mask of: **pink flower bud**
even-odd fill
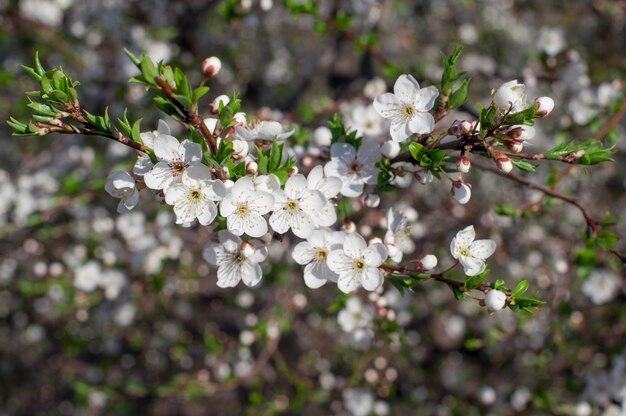
[[[211,114],[215,115],[219,113],[220,104],[224,105],[222,106],[226,106],[230,103],[230,98],[226,95],[219,95],[221,96],[216,97],[213,101],[209,106],[209,110]]]
[[[455,120],[452,125],[448,128],[448,134],[456,136],[458,136],[462,134],[461,129],[461,121],[459,120]]]
[[[222,64],[220,59],[214,56],[203,59],[201,67],[202,75],[206,78],[210,78],[216,76],[220,73],[222,68]]]
[[[463,173],[467,173],[469,172],[471,167],[471,163],[470,159],[466,156],[462,156],[457,162],[457,168],[459,172]]]
[[[540,97],[535,100],[537,104],[537,110],[535,115],[538,117],[544,117],[550,114],[554,108],[555,104],[553,99],[549,97],[545,96],[544,97]]]
[[[341,230],[344,231],[351,232],[355,232],[356,230],[356,226],[354,222],[348,219],[345,219],[342,224],[341,226]]]
[[[515,140],[511,139],[512,140],[506,140],[503,142],[504,144],[511,152],[518,153],[522,151],[524,142],[519,140]]]
[[[461,123],[460,127],[461,131],[463,134],[467,134],[471,133],[474,129],[475,124],[476,126],[477,121],[474,121],[473,123],[467,120],[463,120]]]
[[[535,135],[535,128],[531,126],[518,125],[512,126],[505,132],[508,138],[520,141],[524,141],[532,139]]]
[[[498,169],[505,173],[508,173],[512,171],[513,167],[513,165],[511,161],[506,155],[502,154],[496,154],[496,162]]]
[[[427,171],[415,171],[414,175],[416,179],[420,184],[425,185],[432,182],[434,178],[431,172]]]
[[[253,175],[255,175],[258,171],[258,165],[256,162],[252,161],[246,164],[246,174]]]
[[[398,142],[394,141],[388,141],[384,143],[383,143],[381,147],[381,152],[383,156],[389,159],[393,159],[393,158],[397,157],[400,151],[400,145]]]
[[[240,125],[243,126],[247,124],[246,114],[243,112],[239,112],[235,113],[232,119]]]
[[[241,254],[246,258],[248,258],[254,254],[255,250],[255,249],[254,245],[249,242],[243,242],[240,249]]]
[[[289,178],[290,177],[294,176],[299,173],[299,170],[297,166],[292,166],[294,167],[291,167],[288,173]]]
[[[419,262],[422,270],[430,270],[434,269],[437,265],[438,264],[438,260],[436,256],[432,254],[428,254],[424,256],[419,260]]]
[[[379,206],[380,202],[380,197],[378,194],[374,193],[367,193],[364,198],[364,205],[370,208],[375,208]]]
[[[460,180],[456,181],[453,181],[451,191],[452,197],[458,202],[463,205],[469,202],[471,198],[471,189],[469,185],[464,183]]]

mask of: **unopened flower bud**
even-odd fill
[[[399,143],[395,141],[388,141],[384,143],[383,143],[381,147],[381,152],[383,156],[389,159],[392,159],[398,156],[401,147]]]
[[[506,302],[506,294],[501,291],[493,289],[488,292],[484,299],[485,306],[490,310],[494,311],[501,310],[505,306]]]
[[[511,161],[506,155],[502,154],[497,154],[496,157],[496,163],[499,170],[505,173],[508,173],[512,171],[513,167],[513,165]]]
[[[364,205],[368,207],[369,208],[375,208],[379,206],[380,202],[380,197],[378,194],[374,193],[367,193],[364,198]]]
[[[356,224],[352,221],[348,219],[345,219],[342,224],[341,226],[341,230],[344,231],[351,232],[355,232],[356,230]]]
[[[299,170],[297,166],[294,166],[289,169],[288,176],[290,177],[294,176],[299,173]]]
[[[245,141],[236,139],[232,141],[233,149],[233,158],[235,159],[239,159],[244,158],[248,155],[249,149],[249,145],[247,141]]]
[[[209,109],[210,113],[215,115],[219,113],[220,105],[226,106],[230,103],[230,98],[226,95],[221,95],[217,97],[213,100],[213,102],[209,105]]]
[[[330,146],[332,143],[332,133],[328,127],[322,126],[315,129],[313,133],[313,139],[314,143],[318,146]]]
[[[521,125],[513,126],[506,131],[506,135],[511,139],[522,141],[530,140],[534,137],[536,132],[534,127]]]
[[[256,162],[252,161],[251,161],[246,164],[246,174],[253,175],[255,175],[258,171],[258,165]]]
[[[457,162],[457,168],[459,172],[463,173],[467,173],[469,172],[471,167],[471,163],[470,159],[466,156],[462,156]]]
[[[535,100],[537,106],[537,110],[535,114],[538,117],[544,117],[550,114],[554,108],[555,104],[553,99],[549,97],[545,96],[544,97],[540,97]]]
[[[227,178],[231,176],[230,175],[229,170],[227,166],[223,166],[222,168],[222,172]]]
[[[249,242],[243,242],[240,250],[241,254],[246,258],[248,258],[254,254],[255,250],[255,249],[254,245]]]
[[[471,198],[471,189],[469,185],[464,183],[460,180],[456,181],[453,181],[451,191],[452,197],[458,202],[463,205],[469,202]]]
[[[216,76],[220,73],[222,68],[222,64],[220,59],[214,56],[203,59],[201,67],[202,75],[206,78],[210,78]]]
[[[232,119],[240,125],[243,126],[247,124],[246,114],[243,112],[238,112],[234,114]]]
[[[403,257],[403,253],[396,245],[392,244],[387,244],[386,246],[388,253],[388,257],[395,263],[399,263],[401,262]]]
[[[511,140],[505,140],[503,143],[511,152],[518,153],[522,151],[524,142],[519,140],[509,139]]]
[[[477,123],[479,125],[478,121],[473,122],[473,123],[467,120],[463,120],[460,125],[460,129],[463,134],[467,134],[472,132]]]
[[[420,184],[425,185],[432,182],[434,178],[432,173],[428,171],[415,171],[414,175],[416,179]]]
[[[437,265],[438,264],[438,260],[436,256],[432,254],[428,254],[424,256],[419,260],[419,262],[422,270],[430,270],[434,269]]]
[[[302,159],[302,165],[307,168],[313,166],[315,159],[313,156],[309,155],[305,155]]]
[[[448,134],[456,136],[459,136],[461,132],[461,121],[456,119],[448,129]]]

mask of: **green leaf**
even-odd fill
[[[620,240],[618,236],[610,232],[606,231],[602,231],[595,240],[595,242],[598,246],[604,250],[611,250],[616,243]]]
[[[535,116],[537,109],[537,105],[535,102],[532,106],[527,109],[517,113],[513,114],[509,114],[505,119],[503,124],[508,125],[521,125],[519,124],[528,125],[533,125]]]
[[[451,93],[447,102],[447,108],[451,109],[455,109],[459,107],[464,104],[467,99],[468,93],[468,89],[470,81],[470,78],[465,78],[467,79],[463,80],[459,88],[455,91]]]
[[[192,101],[195,105],[200,99],[202,97],[208,93],[210,89],[209,88],[209,87],[204,86],[200,86],[194,90],[192,97]]]
[[[460,289],[459,289],[457,285],[453,284],[448,284],[448,286],[451,290],[452,291],[454,296],[457,301],[464,300],[465,298],[465,292]]]
[[[476,276],[471,276],[467,278],[464,285],[466,290],[469,290],[474,289],[480,286],[484,281],[489,274],[491,270],[487,269],[480,274]]]
[[[514,289],[511,294],[511,297],[515,299],[516,298],[520,296],[526,292],[529,286],[529,285],[527,280],[523,280],[518,283]]]
[[[451,92],[454,86],[459,79],[465,76],[465,74],[457,74],[456,67],[456,62],[462,50],[462,46],[457,46],[451,56],[447,58],[444,54],[442,58],[443,66],[443,70],[441,82],[441,88],[444,95],[450,95]]]
[[[510,159],[513,164],[514,165],[520,169],[529,172],[535,172],[536,170],[536,166],[524,160],[511,157]]]
[[[507,204],[500,204],[494,208],[494,212],[499,215],[505,216],[516,217],[518,214],[518,210],[513,207]]]

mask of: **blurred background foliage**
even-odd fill
[[[0,414],[185,414],[309,414],[402,415],[623,414],[626,410],[624,266],[586,239],[584,222],[578,211],[487,173],[471,172],[474,197],[466,207],[454,204],[446,186],[413,186],[410,191],[385,194],[382,207],[403,205],[420,213],[413,229],[420,253],[437,253],[441,264],[448,264],[448,243],[456,231],[469,224],[499,243],[491,272],[510,286],[525,278],[546,305],[529,318],[506,311],[491,316],[471,302],[456,303],[448,288],[428,283],[415,294],[401,298],[393,288],[371,297],[361,293],[362,310],[373,315],[359,340],[337,318],[347,301],[331,286],[313,292],[303,285],[300,270],[287,262],[289,241],[275,244],[260,288],[224,290],[215,287],[215,275],[201,259],[200,249],[211,236],[211,229],[175,227],[170,210],[144,194],[139,208],[121,217],[115,213],[115,202],[103,192],[105,178],[114,168],[129,169],[135,158],[126,148],[96,137],[11,138],[8,126],[1,125],[0,172]],[[531,96],[554,96],[558,109],[542,123],[532,151],[542,151],[566,140],[592,138],[620,108],[626,69],[626,3],[622,1],[472,1],[272,1],[0,0],[0,115],[25,119],[28,113],[24,93],[36,87],[20,66],[31,65],[36,50],[47,67],[59,66],[80,82],[80,101],[88,111],[120,117],[127,106],[131,118],[143,118],[143,130],[154,130],[159,116],[141,86],[126,83],[137,72],[122,48],[184,67],[193,82],[200,82],[200,61],[211,54],[221,58],[225,69],[211,84],[211,97],[239,92],[248,116],[270,117],[312,129],[325,124],[334,111],[347,112],[367,81],[380,75],[390,86],[399,73],[412,73],[423,85],[436,84],[441,74],[441,56],[460,44],[466,48],[459,64],[473,76],[467,110],[489,102],[491,89],[515,77],[527,84]],[[625,226],[620,220],[625,206],[624,123],[611,131],[608,140],[617,146],[616,163],[574,170],[559,189],[579,198],[601,219],[608,210],[617,222],[613,232],[623,237]],[[378,229],[383,211],[364,213],[355,205],[360,228]],[[545,165],[533,177],[546,184],[564,168]],[[97,291],[80,291],[80,278],[99,276]],[[498,215],[493,208],[502,204],[513,208],[513,216]],[[380,318],[381,311],[393,311],[393,319]],[[609,295],[594,298],[599,286]],[[469,112],[450,118],[472,118]]]

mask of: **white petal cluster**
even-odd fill
[[[197,219],[200,224],[205,225],[209,225],[216,218],[218,210],[215,202],[223,199],[226,195],[226,189],[223,183],[218,180],[212,180],[209,169],[203,165],[196,165],[186,169],[182,176],[182,181],[171,184],[165,193],[165,202],[174,207],[174,211],[177,217],[176,224],[183,224],[192,222]]]
[[[607,269],[600,269],[598,270],[594,270],[584,282],[582,286],[582,291],[594,304],[599,305],[604,304],[614,299],[618,294],[620,287],[620,276]]]
[[[383,282],[383,275],[379,267],[387,257],[387,250],[383,244],[379,243],[373,243],[368,245],[363,237],[354,233],[350,233],[345,236],[341,250],[333,250],[328,257],[328,265],[330,269],[338,275],[338,288],[345,293],[349,293],[361,286],[368,291],[373,291],[379,288]]]
[[[401,262],[403,255],[411,253],[415,250],[415,245],[412,238],[410,230],[410,225],[406,216],[403,215],[401,211],[390,208],[387,212],[387,230],[384,237],[384,242],[388,249],[390,258],[397,263]],[[397,251],[393,249],[397,247]]]
[[[342,246],[345,234],[341,232],[335,232],[328,229],[319,229],[313,231],[306,240],[297,244],[292,251],[292,258],[299,264],[305,266],[304,271],[304,282],[310,288],[315,289],[321,287],[329,281],[337,282],[338,275],[330,269],[327,262],[329,254],[334,250],[339,250]]]
[[[352,145],[345,143],[336,143],[332,145],[330,153],[331,159],[324,167],[324,173],[329,177],[333,176],[338,178],[342,181],[341,194],[348,197],[359,197],[363,192],[364,186],[376,184],[379,170],[375,165],[381,158],[380,148],[377,143],[364,141],[357,151]]]
[[[164,190],[173,182],[177,182],[181,180],[183,174],[188,167],[199,165],[202,158],[202,150],[199,144],[186,140],[181,143],[175,137],[164,134],[159,134],[154,139],[154,153],[159,161],[150,171],[145,174],[143,178],[148,188],[158,190]]]
[[[288,130],[284,130],[282,125],[276,121],[258,121],[243,125],[239,125],[235,127],[235,137],[241,140],[248,141],[262,140],[269,141],[276,139],[278,141],[283,141],[292,135],[295,131],[295,129]]]
[[[506,112],[510,110],[511,115],[529,108],[526,92],[526,85],[519,83],[516,79],[503,84],[497,89],[493,98],[494,103],[501,111]]]
[[[117,209],[118,214],[127,212],[136,206],[139,199],[139,195],[134,178],[127,172],[120,171],[114,171],[107,177],[107,181],[105,185],[105,191],[115,198],[120,199]]]
[[[253,180],[250,177],[246,176],[239,179],[232,187],[228,195],[220,202],[220,214],[227,219],[227,227],[229,231],[235,235],[240,236],[246,234],[252,237],[262,237],[268,230],[267,220],[262,216],[270,212],[274,204],[275,200],[272,194],[268,192],[256,190]]]
[[[413,134],[429,134],[434,130],[435,122],[434,117],[428,112],[433,108],[435,101],[439,95],[439,91],[434,87],[421,88],[413,76],[404,74],[399,77],[394,85],[394,93],[385,93],[375,98],[373,105],[376,111],[383,117],[391,120],[390,133],[392,140],[399,142],[404,142]]]
[[[286,183],[284,190],[277,190],[273,192],[274,200],[273,213],[270,218],[269,222],[273,230],[281,234],[286,233],[290,228],[297,237],[306,238],[319,226],[321,210],[328,202],[324,196],[320,191],[309,189],[307,180],[304,175],[298,174],[289,178]]]
[[[267,248],[260,240],[253,240],[249,242],[243,242],[242,239],[226,230],[221,230],[218,234],[219,243],[210,242],[206,244],[203,251],[203,255],[206,261],[217,268],[217,285],[223,288],[236,286],[242,279],[244,284],[251,287],[257,285],[260,281],[262,277],[262,271],[259,263],[266,259],[268,252]]]
[[[451,240],[450,250],[453,258],[457,259],[462,265],[467,276],[475,276],[481,274],[486,268],[486,259],[490,257],[495,251],[496,246],[495,241],[486,239],[482,240],[475,240],[475,232],[474,227],[470,225],[457,233],[455,237]]]

